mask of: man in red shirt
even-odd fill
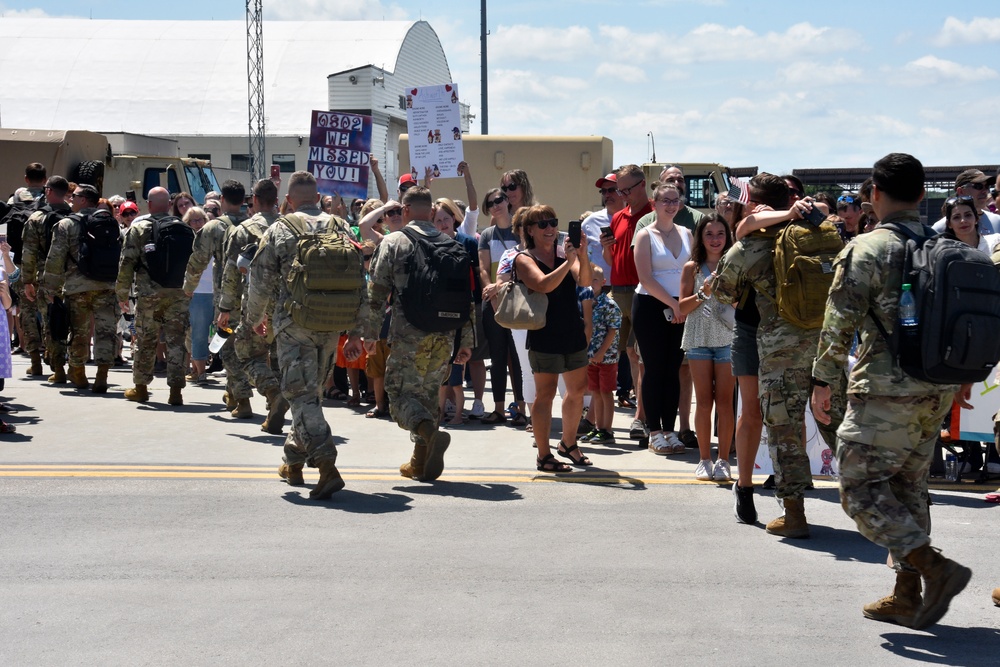
[[[641,392],[642,370],[631,322],[632,302],[635,289],[639,282],[634,260],[632,242],[638,220],[653,210],[645,188],[646,178],[639,165],[631,164],[619,168],[616,172],[618,192],[626,206],[611,218],[611,233],[602,237],[603,255],[611,268],[611,278],[612,294],[622,313],[622,325],[620,331],[620,339],[626,347],[637,399],[637,412],[630,429],[630,438],[639,439],[646,437]]]

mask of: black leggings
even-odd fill
[[[680,393],[679,371],[684,355],[681,345],[684,328],[683,324],[668,323],[663,312],[667,306],[653,296],[637,294],[633,300],[632,321],[640,355],[644,365],[644,372],[641,387],[642,397],[647,426],[650,431],[672,431],[677,413]]]
[[[490,374],[490,381],[493,398],[496,403],[505,404],[507,385],[508,360],[511,368],[511,380],[515,401],[523,401],[522,380],[521,370],[510,330],[496,323],[492,305],[486,302],[483,308],[483,327],[488,342],[491,361]]]

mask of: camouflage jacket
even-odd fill
[[[35,212],[26,220],[22,234],[23,250],[20,258],[22,271],[21,278],[23,284],[38,284],[41,279],[40,272],[45,269],[46,256],[42,254],[42,244],[47,242],[44,238],[44,220],[48,212],[55,210],[61,211],[65,216],[71,213],[69,205],[64,204],[48,205]]]
[[[815,339],[819,329],[802,329],[786,321],[778,315],[776,297],[776,276],[773,264],[775,240],[780,225],[753,233],[734,244],[719,263],[716,272],[717,276],[712,285],[713,294],[721,303],[737,303],[747,282],[756,289],[756,302],[760,315],[757,337],[759,356],[763,359],[786,349],[798,347],[798,343],[805,337]],[[792,360],[798,365],[811,363],[811,359]]]
[[[399,295],[407,281],[406,258],[414,252],[412,242],[404,233],[392,233],[383,237],[370,264],[366,319],[361,321],[362,327],[361,333],[366,340],[378,340],[385,315],[385,305],[390,295],[395,293],[390,309],[391,319],[388,340],[390,344],[398,337],[412,337],[416,331],[421,335],[434,335],[418,331],[406,320]],[[474,347],[474,322],[471,318],[463,327],[460,347]],[[422,233],[432,235],[437,231],[432,222],[414,221],[408,224]],[[473,303],[471,310],[474,319],[476,309]]]
[[[227,214],[209,221],[196,233],[192,253],[189,259],[183,286],[183,290],[188,293],[193,293],[197,287],[202,274],[211,260],[215,260],[213,277],[215,298],[218,299],[220,293],[224,263],[224,243],[226,235],[230,228],[243,222],[247,218],[241,214]]]
[[[264,233],[267,229],[279,216],[275,213],[258,213],[251,218],[231,228],[226,234],[223,251],[225,262],[224,267],[215,269],[222,272],[221,287],[221,292],[219,300],[219,310],[225,312],[236,311],[240,310],[244,292],[244,277],[237,265],[238,257],[249,244],[259,244]]]
[[[78,267],[81,227],[76,217],[68,217],[59,222],[54,228],[52,241],[44,267],[43,285],[47,291],[56,294],[62,293],[73,294],[89,291],[109,291],[115,288],[114,281],[104,282],[85,277]],[[94,207],[80,210],[80,215],[86,215],[96,210]]]
[[[882,396],[907,396],[935,394],[957,390],[957,386],[926,383],[906,375],[893,358],[888,343],[879,332],[870,313],[877,315],[890,337],[897,326],[904,264],[906,253],[904,240],[899,234],[877,226],[873,231],[860,235],[839,254],[835,262],[834,281],[829,294],[824,322],[819,335],[818,355],[813,368],[813,377],[826,382],[843,374],[856,332],[860,333],[860,342],[856,353],[857,361],[849,377],[848,393]],[[882,221],[900,223],[922,234],[918,211],[912,210],[891,214]]]
[[[277,333],[294,323],[284,305],[290,296],[287,280],[292,263],[298,254],[296,237],[280,217],[264,231],[258,250],[251,264],[243,320],[254,327],[270,315],[273,333]],[[341,233],[356,241],[348,224],[338,217],[324,213],[315,205],[298,209],[296,213],[307,220],[311,230],[324,231],[332,227],[339,229]],[[366,315],[364,302],[359,313],[359,319]]]
[[[116,297],[120,303],[127,300],[134,281],[136,296],[140,298],[152,296],[184,296],[184,290],[180,288],[164,288],[151,279],[143,261],[146,245],[152,243],[152,229],[153,221],[167,216],[167,214],[155,214],[145,219],[131,224],[125,236],[117,281],[115,285]]]

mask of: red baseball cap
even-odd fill
[[[136,213],[140,212],[136,203],[129,200],[127,200],[121,204],[119,210],[119,215],[121,215],[126,211],[130,210],[135,211]]]
[[[400,177],[398,183],[400,187],[406,183],[412,183],[416,184],[415,178],[409,172]]]
[[[615,173],[610,173],[604,177],[597,180],[594,186],[598,188],[603,188],[609,183],[616,186],[617,181],[617,177]]]

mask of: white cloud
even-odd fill
[[[966,23],[954,17],[947,17],[941,30],[935,38],[934,43],[941,46],[966,45],[988,42],[1000,41],[1000,18],[974,18]]]
[[[902,85],[917,86],[924,86],[954,83],[963,84],[980,82],[994,79],[998,77],[998,72],[986,66],[966,65],[952,61],[942,59],[932,55],[926,55],[905,65],[895,82]]]
[[[630,65],[618,65],[610,63],[601,63],[597,68],[595,72],[595,76],[609,78],[624,83],[643,83],[647,81],[647,76],[645,70],[639,67]]]
[[[588,28],[577,26],[571,26],[563,28],[539,27],[524,25],[500,26],[490,37],[488,46],[491,62],[498,56],[505,59],[527,61],[573,62],[593,54],[594,48],[593,36]]]
[[[858,83],[866,73],[860,68],[847,64],[842,58],[831,64],[820,63],[813,61],[798,61],[782,69],[777,72],[778,79],[784,83],[795,85],[833,85],[847,83]]]
[[[23,9],[11,9],[0,3],[0,17],[7,18],[60,18],[69,16],[67,15],[55,15],[47,13],[44,9],[39,8]]]
[[[264,3],[264,18],[269,20],[405,20],[409,18],[409,11],[394,3],[384,3],[379,0],[361,2],[357,0],[286,0],[282,2]]]

